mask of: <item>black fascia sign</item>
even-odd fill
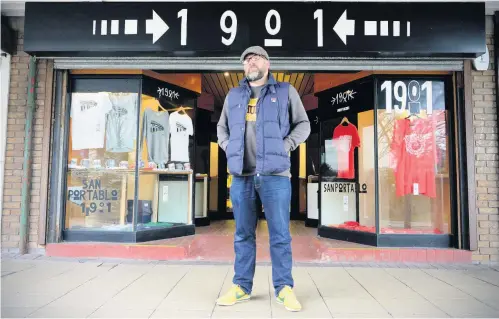
[[[343,84],[339,86],[315,93],[318,98],[318,105],[321,121],[325,121],[330,119],[346,117],[357,114],[361,112],[374,109],[374,81],[372,76],[371,76]]]
[[[24,48],[26,52],[39,56],[160,56],[183,57],[238,57],[245,48],[252,45],[261,45],[274,57],[476,57],[485,53],[485,2],[266,2],[235,2],[92,2],[65,3],[57,2],[27,2],[25,7]]]
[[[181,87],[176,85],[145,76],[142,80],[142,93],[150,96],[155,98],[159,101],[163,108],[168,109],[176,108],[182,105],[184,106],[192,104],[193,102],[199,95],[198,93]]]

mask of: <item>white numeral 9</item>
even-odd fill
[[[223,14],[220,20],[220,26],[223,32],[231,34],[229,38],[224,38],[222,35],[222,43],[226,45],[227,46],[231,45],[234,41],[236,36],[237,30],[237,18],[234,12],[230,10],[226,10]],[[226,27],[227,18],[231,18],[231,22],[230,27]]]
[[[275,10],[273,9],[269,11],[266,17],[265,24],[267,32],[271,35],[275,35],[280,31],[281,25],[281,21],[279,13]],[[271,21],[272,16],[274,16],[276,20],[276,23],[275,28],[272,28],[270,24],[270,19]]]
[[[403,111],[406,109],[407,97],[407,88],[403,81],[397,81],[394,86],[394,93],[395,99],[401,103],[401,108],[400,106],[396,104],[394,105],[396,112],[399,111]],[[400,96],[399,92],[399,88],[403,89],[402,90],[402,94]]]

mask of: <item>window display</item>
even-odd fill
[[[380,199],[380,232],[386,234],[418,234],[435,235],[451,233],[451,213],[448,141],[448,115],[446,110],[444,81],[437,79],[383,79],[378,82],[378,139],[379,175]]]
[[[71,131],[69,153],[68,176],[67,180],[66,229],[92,229],[132,231],[131,224],[127,224],[127,220],[130,215],[127,205],[127,199],[133,199],[134,185],[128,181],[133,180],[134,172],[129,168],[134,166],[134,156],[136,129],[136,119],[138,104],[138,94],[129,92],[76,92],[71,95],[70,123]]]
[[[86,78],[74,80],[70,108],[70,123],[65,230],[135,231],[193,224],[193,169],[191,163],[194,132],[192,122],[196,93],[155,79],[134,80]],[[140,101],[138,93],[141,81],[143,86]],[[126,92],[127,87],[134,88]]]
[[[158,227],[165,228],[193,223],[192,217],[194,196],[194,131],[193,126],[194,112],[196,93],[169,83],[152,78],[144,78],[143,83],[140,117],[140,150],[139,159],[141,167],[138,178],[139,182],[138,197],[139,201],[149,201],[153,207],[151,220],[147,223],[138,219],[137,229],[146,229]]]
[[[362,81],[334,88],[318,93],[320,114],[322,118],[321,127],[322,144],[320,193],[321,225],[325,227],[375,233],[374,170],[374,121],[373,88],[369,82]]]
[[[450,122],[448,110],[451,93],[446,88],[452,81],[438,76],[408,78],[403,76],[368,76],[318,93],[321,126],[320,217],[321,229],[334,238],[351,238],[352,233],[341,233],[340,229],[382,235],[448,235],[452,233],[452,220],[450,157],[449,150]],[[356,241],[375,245],[392,243],[393,237],[362,235],[355,234]],[[424,236],[415,240],[414,245],[428,244],[449,245],[444,237],[433,238]]]

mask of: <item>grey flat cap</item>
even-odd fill
[[[269,60],[269,56],[267,52],[262,47],[258,46],[252,46],[248,48],[241,54],[240,61],[243,62],[245,57],[249,54],[254,54],[262,56]]]

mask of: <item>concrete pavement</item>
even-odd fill
[[[303,305],[303,312],[291,313],[275,302],[272,285],[271,268],[267,265],[257,265],[252,300],[230,307],[215,306],[215,299],[230,286],[233,273],[232,264],[207,265],[141,261],[56,259],[40,256],[28,257],[2,256],[1,301],[1,318],[21,317],[42,318],[347,318],[468,317],[499,318],[499,270],[490,267],[474,265],[425,265],[339,264],[324,266],[298,264],[294,269],[296,292]]]

